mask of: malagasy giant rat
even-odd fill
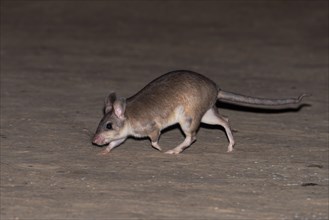
[[[297,98],[279,99],[268,99],[251,97],[232,93],[221,90],[213,81],[202,75],[191,71],[183,70],[177,70],[165,74],[152,81],[136,94],[127,99],[123,98],[118,98],[114,92],[110,93],[105,102],[104,115],[100,122],[93,139],[93,143],[101,146],[109,144],[101,154],[106,154],[126,140],[128,136],[139,137],[149,137],[153,147],[161,151],[158,141],[162,129],[177,123],[179,124],[186,137],[184,141],[176,147],[166,152],[169,154],[178,154],[191,145],[196,139],[196,132],[201,122],[202,123],[213,125],[221,125],[225,130],[229,141],[228,152],[231,152],[235,143],[227,118],[220,115],[215,105],[217,100],[228,102],[270,106],[299,103],[305,95],[305,93]]]

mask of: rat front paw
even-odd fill
[[[98,155],[102,156],[106,155],[110,153],[110,151],[106,149],[103,150],[96,155]]]

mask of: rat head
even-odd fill
[[[104,111],[104,115],[102,119],[99,124],[93,139],[93,144],[100,145],[104,145],[116,140],[121,139],[127,136],[126,131],[126,122],[125,124],[126,119],[125,114],[126,100],[123,98],[117,99],[116,94],[113,92],[108,95],[105,101]]]

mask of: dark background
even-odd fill
[[[1,219],[230,219],[328,219],[328,1],[309,1],[1,1]],[[223,130],[203,128],[199,130],[197,142],[179,156],[165,155],[151,148],[148,140],[129,140],[105,157],[97,156],[100,149],[91,145],[90,139],[102,115],[102,107],[105,96],[112,90],[125,97],[132,95],[157,76],[174,69],[188,69],[202,73],[217,82],[222,89],[255,96],[274,98],[295,97],[302,93],[313,94],[304,101],[308,105],[294,111],[261,111],[225,105],[219,110],[230,118],[237,144],[234,153],[226,154],[227,140]],[[161,136],[160,143],[167,151],[184,139],[178,129],[171,129]]]

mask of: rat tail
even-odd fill
[[[295,104],[300,103],[305,96],[308,96],[308,94],[303,94],[301,95],[297,98],[277,99],[256,98],[256,97],[247,96],[233,93],[224,91],[223,90],[219,90],[217,97],[220,101],[227,102],[236,103],[249,104],[256,105],[273,106],[291,104]]]

